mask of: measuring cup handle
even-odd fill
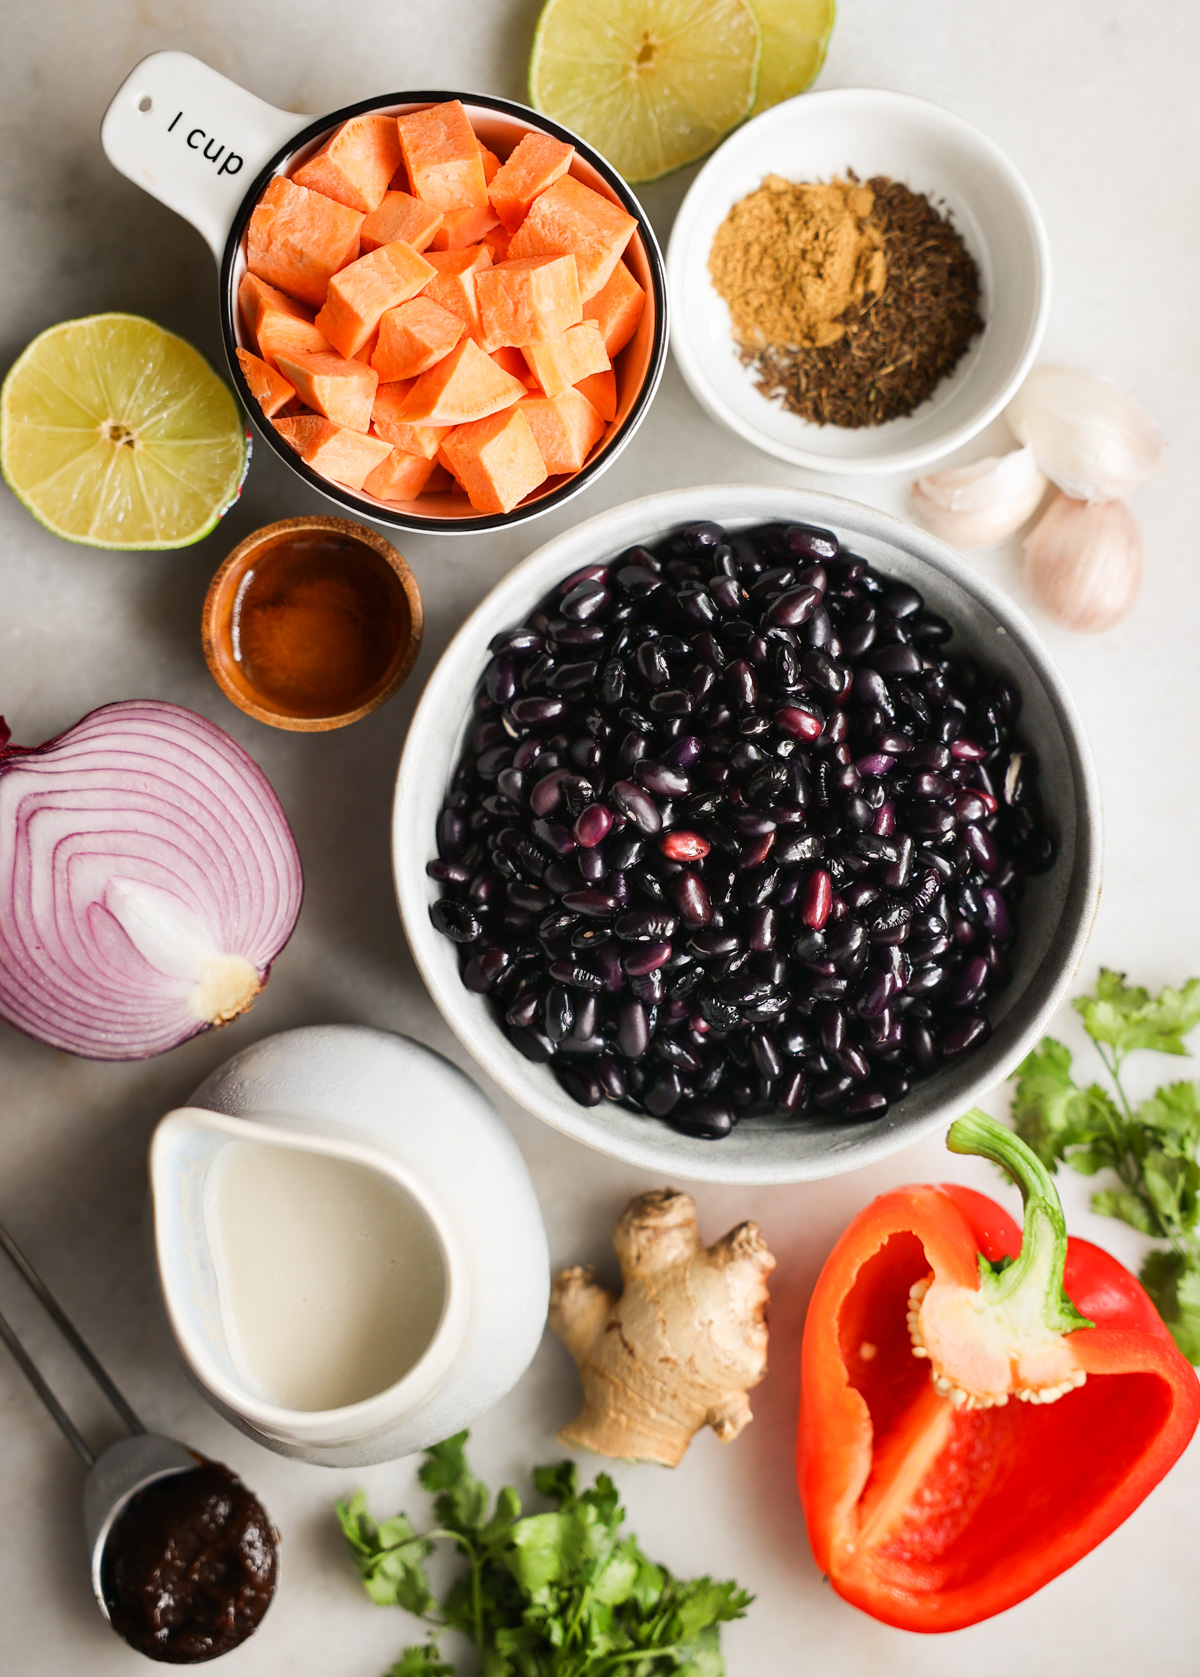
[[[279,148],[310,122],[312,118],[279,110],[254,96],[188,53],[164,50],[142,60],[116,92],[102,120],[101,139],[106,156],[121,173],[196,226],[220,262],[237,211],[251,182]]]

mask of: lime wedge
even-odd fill
[[[630,182],[654,180],[700,158],[751,112],[757,88],[762,35],[751,0],[548,0],[538,21],[530,63],[530,98],[535,108],[581,135]]]
[[[110,549],[172,549],[192,544],[207,534],[237,497],[249,462],[248,436],[232,394],[198,352],[184,340],[141,317],[112,312],[65,322],[46,330],[29,345],[11,369],[0,391],[0,466],[12,490],[39,521],[64,539]]]
[[[756,115],[776,104],[803,92],[813,83],[823,64],[835,19],[835,0],[753,0],[763,34],[762,60],[757,97],[751,114]]]

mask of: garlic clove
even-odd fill
[[[1025,541],[1025,574],[1035,601],[1051,616],[1068,628],[1094,633],[1114,626],[1127,616],[1138,597],[1144,572],[1145,554],[1141,532],[1124,500],[1082,502],[1059,492]]]
[[[1021,447],[1002,456],[990,456],[973,463],[924,476],[911,486],[911,501],[916,514],[931,532],[962,550],[992,547],[1013,534],[1035,511],[1048,485],[1029,447]]]
[[[1080,501],[1127,500],[1146,478],[1162,469],[1168,446],[1144,410],[1120,391],[1112,381],[1059,365],[1036,366],[1006,410],[1006,420],[1018,440],[1032,447],[1041,470],[1065,493]]]

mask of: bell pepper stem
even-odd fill
[[[1019,1295],[1038,1311],[1047,1328],[1064,1334],[1095,1325],[1074,1307],[1065,1290],[1064,1275],[1068,1239],[1063,1209],[1052,1178],[1037,1156],[1012,1130],[977,1107],[953,1123],[946,1139],[950,1151],[984,1157],[1003,1168],[1021,1191],[1024,1208],[1024,1225],[1020,1255],[994,1264],[979,1254],[980,1290],[993,1302],[1011,1304]]]

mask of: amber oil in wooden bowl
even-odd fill
[[[279,521],[255,531],[230,554],[212,580],[205,603],[202,627],[204,650],[211,673],[228,698],[248,714],[272,726],[299,731],[323,731],[348,725],[379,707],[399,688],[415,662],[422,636],[422,605],[416,581],[402,556],[383,537],[363,525],[332,517],[310,516]]]

